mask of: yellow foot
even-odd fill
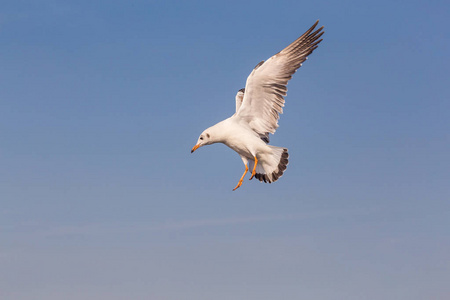
[[[242,185],[243,180],[239,180],[238,184],[237,185],[233,190],[234,191]]]
[[[255,161],[253,170],[250,178],[248,179],[250,180],[255,176],[256,172],[256,168],[258,161],[255,155],[254,159]]]
[[[243,181],[243,180],[245,176],[248,171],[248,168],[246,164],[245,166],[245,170],[237,185],[233,190],[234,191],[242,185]]]

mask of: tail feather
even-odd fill
[[[255,172],[255,178],[262,182],[271,183],[277,181],[283,174],[287,167],[289,154],[286,148],[277,147],[269,145],[268,146],[272,148],[272,154],[264,158],[261,163],[258,163]],[[254,161],[250,159],[249,164],[249,170],[253,169]]]

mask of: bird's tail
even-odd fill
[[[273,152],[262,159],[262,162],[257,164],[255,172],[255,176],[258,180],[270,183],[277,181],[283,174],[287,167],[289,154],[287,149],[285,148],[268,145]],[[249,170],[252,170],[254,166],[254,161],[250,159],[249,164]]]

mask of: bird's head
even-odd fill
[[[199,136],[197,143],[196,144],[192,149],[191,152],[192,153],[199,148],[205,145],[209,145],[215,142],[214,141],[212,138],[210,131],[206,130]]]

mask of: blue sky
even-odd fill
[[[0,295],[1,299],[198,299],[448,299],[450,275],[450,87],[448,79],[450,70],[450,10],[447,1],[346,1],[3,1],[0,16]],[[278,131],[271,138],[271,144],[289,148],[290,164],[282,179],[271,185],[246,180],[239,190],[232,192],[244,169],[238,154],[222,145],[205,146],[191,155],[190,150],[203,130],[234,113],[234,97],[255,65],[287,46],[318,19],[325,28],[324,41],[292,79]]]

